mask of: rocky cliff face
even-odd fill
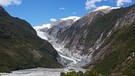
[[[99,47],[101,42],[103,38],[101,37],[103,37],[103,33],[102,28],[100,31],[101,26],[96,25],[95,27],[95,24],[99,19],[111,11],[112,9],[107,8],[106,10],[106,7],[103,11],[102,9],[100,10],[101,9],[95,10],[93,11],[88,13],[80,19],[74,23],[71,27],[63,32],[59,38],[58,42],[61,43],[65,43],[62,45],[65,45],[65,49],[66,47],[69,51],[70,50],[69,56],[70,55],[71,55],[81,59],[84,59],[88,57],[86,56],[92,56],[90,55],[93,51],[94,50]],[[104,29],[106,29],[105,27]],[[79,55],[76,55],[77,54]]]
[[[118,28],[122,27],[124,25],[132,23],[134,20],[134,7],[132,6],[127,8],[113,9],[115,10],[108,9],[109,11],[107,13],[102,11],[107,11],[107,9],[105,10],[91,11],[93,12],[88,13],[83,17],[74,23],[70,28],[63,32],[59,38],[60,40],[59,39],[60,44],[61,42],[65,44],[65,48],[69,48],[71,54],[76,56],[76,54],[77,52],[79,56],[77,57],[81,57],[81,55],[83,59],[85,57],[83,56],[88,56],[88,60],[89,58],[93,58],[94,53],[96,53],[99,48],[106,40],[111,34],[114,31]]]
[[[116,21],[113,28],[112,27],[111,33],[98,50],[94,52],[94,56],[93,56],[91,64],[94,64],[94,68],[101,72],[105,74],[109,74],[112,73],[112,75],[116,75],[118,74],[123,75],[127,75],[131,76],[135,74],[134,71],[135,71],[134,66],[135,57],[134,56],[135,51],[133,50],[135,46],[135,39],[134,41],[135,33],[135,5],[133,5],[131,6],[126,8],[122,8],[117,10],[113,10],[116,12],[114,13],[118,12],[117,15],[119,12],[119,17]],[[124,12],[126,13],[122,13],[122,11]]]
[[[135,5],[133,5],[129,7],[116,9],[110,10],[106,13],[100,10],[91,12],[87,14],[82,18],[77,21],[68,29],[63,32],[59,38],[60,40],[59,39],[60,44],[61,42],[65,44],[65,46],[71,54],[68,55],[76,57],[90,62],[90,68],[93,68],[105,74],[109,74],[112,73],[112,75],[118,75],[116,74],[127,75],[131,75],[131,76],[135,74],[134,71],[134,62],[135,60],[134,55],[135,51],[133,50],[135,45],[134,43],[135,43],[134,37],[135,35],[134,31],[135,21]]]
[[[59,38],[61,34],[66,30],[71,27],[73,23],[79,19],[80,19],[80,17],[74,16],[70,16],[66,18],[61,18],[52,24],[44,24],[40,26],[35,26],[34,28],[37,32],[38,36],[41,37],[41,38],[46,40],[50,42],[57,51],[58,52],[63,55],[67,56],[66,52],[67,53],[68,52],[71,53],[67,50],[69,49],[63,48],[66,46],[60,43],[58,43],[58,39],[59,41],[58,36]],[[60,58],[60,62],[63,64],[64,62],[64,65],[69,63],[69,61],[64,61],[66,60],[62,61],[64,60]],[[75,58],[70,57],[68,58],[72,58],[73,62],[75,62],[75,64],[78,60],[79,62],[79,60]],[[49,25],[49,29],[48,27]]]
[[[66,55],[77,58],[82,59],[84,59],[90,56],[90,55],[93,51],[94,49],[98,48],[102,39],[103,33],[100,32],[99,34],[95,36],[91,39],[89,39],[93,41],[91,42],[89,42],[88,37],[92,37],[96,31],[91,31],[95,29],[96,29],[97,25],[96,28],[93,24],[97,22],[101,17],[110,12],[113,8],[112,8],[108,6],[102,6],[104,7],[97,8],[97,9],[93,11],[88,13],[80,19],[78,20],[72,20],[77,18],[75,18],[63,20],[59,20],[53,23],[51,28],[49,29],[44,28],[37,30],[37,28],[35,28],[39,33],[39,30],[45,33],[43,34],[46,35],[47,39],[52,43],[56,43],[60,45],[65,49],[63,49],[64,51],[62,52],[66,53]],[[100,28],[99,26],[98,29]],[[91,33],[93,34],[90,34]],[[97,38],[94,38],[95,37]]]
[[[15,70],[31,68],[40,67],[61,67],[61,63],[60,65],[57,60],[58,54],[54,48],[53,48],[51,44],[44,40],[43,40],[37,36],[36,31],[32,28],[30,24],[25,21],[18,18],[11,17],[1,6],[0,9],[0,72],[10,72],[11,70]]]
[[[56,38],[57,39],[66,29],[70,28],[73,23],[77,20],[81,18],[80,17],[74,16],[69,16],[71,17],[63,18],[62,18],[51,24],[42,24],[44,25],[34,27],[35,30],[39,32],[41,32],[45,34],[45,36],[48,36],[44,39],[49,40],[47,39],[51,40],[53,40],[49,38]],[[49,29],[48,27],[49,25]]]
[[[110,31],[109,33],[110,35],[106,40],[106,42],[108,38],[109,39],[112,34],[115,34],[113,33],[124,27],[128,27],[134,23],[135,21],[135,6],[134,5],[126,8],[121,8],[117,10],[113,10],[116,12],[114,13],[118,12],[120,17],[119,17],[117,18],[115,23],[113,27]],[[126,13],[122,13],[122,11],[124,12]],[[122,16],[120,16],[120,15],[121,15]],[[127,29],[127,31],[128,31],[128,30]]]
[[[78,20],[73,23],[72,24],[69,28],[63,31],[63,32],[53,38],[57,38],[57,40],[55,40],[55,42],[61,45],[66,50],[62,51],[68,56],[78,58],[82,60],[82,62],[90,62],[89,66],[91,67],[89,68],[94,68],[99,71],[105,74],[109,74],[111,73],[114,75],[118,73],[123,74],[132,75],[130,76],[134,75],[134,51],[135,53],[134,49],[133,51],[135,43],[134,36],[134,32],[135,14],[135,5],[133,5],[129,7],[113,9],[109,7],[102,9],[100,8],[88,13],[84,16]]]

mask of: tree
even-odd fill
[[[65,73],[63,72],[61,72],[60,76],[65,76]]]

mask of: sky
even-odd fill
[[[32,26],[36,26],[41,25],[44,23],[51,23],[59,19],[59,18],[63,18],[71,16],[77,16],[81,17],[85,15],[86,13],[91,11],[98,7],[105,5],[107,6],[118,7],[124,7],[129,6],[133,4],[135,4],[135,0],[0,0],[0,6],[1,4],[4,8],[11,16],[18,17],[25,20],[31,24]]]

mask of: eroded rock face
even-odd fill
[[[92,60],[92,61],[100,59],[100,58],[103,59],[104,57],[105,56],[112,52],[113,51],[108,52],[106,52],[112,48],[111,44],[110,44],[104,48],[101,49],[100,46],[102,46],[103,42],[104,44],[109,37],[110,39],[111,34],[116,30],[119,28],[123,27],[122,26],[130,24],[134,22],[135,20],[135,13],[134,6],[131,6],[131,7],[116,9],[113,10],[107,13],[105,13],[101,11],[96,11],[88,13],[83,17],[77,21],[68,29],[63,32],[59,38],[58,42],[63,43],[64,43],[66,49],[67,48],[69,50],[72,56],[77,57],[77,56],[81,58],[81,57],[85,59],[85,58],[90,61]],[[106,49],[106,51],[104,50],[102,49]]]
[[[66,24],[67,26],[69,23],[67,24],[66,21],[61,23],[57,23],[58,25],[53,27],[48,30],[50,31],[42,29],[41,32],[42,30],[47,37],[48,35],[48,41],[50,41],[50,42],[60,46],[62,51],[61,52],[66,55],[72,57],[80,59],[86,64],[87,62],[91,62],[91,64],[96,62],[104,60],[105,57],[109,55],[115,51],[115,48],[113,44],[108,42],[109,39],[112,39],[112,34],[113,34],[120,29],[126,25],[126,26],[130,26],[135,20],[135,14],[134,5],[129,7],[116,9],[110,9],[94,11],[88,13],[78,20],[74,22],[66,29],[65,28]],[[55,23],[54,24],[55,26]]]
[[[64,31],[58,38],[58,43],[61,43],[66,46],[64,47],[66,48],[70,51],[69,53],[67,52],[69,55],[69,56],[73,55],[72,56],[82,59],[85,58],[93,52],[93,50],[98,48],[102,40],[103,32],[100,32],[99,36],[97,36],[93,42],[89,44],[86,42],[89,42],[88,39],[89,36],[93,36],[88,34],[90,34],[90,32],[94,32],[91,30],[95,30],[93,29],[97,27],[95,27],[93,28],[94,25],[92,24],[96,23],[96,21],[106,14],[107,13],[105,13],[102,11],[93,11],[88,13],[80,19],[74,23],[73,24],[70,28]]]
[[[115,26],[115,28],[119,28],[125,25],[127,25],[133,23],[135,19],[135,6],[132,6],[128,8],[131,8],[125,15],[117,20],[117,22]]]
[[[110,33],[110,36],[109,35],[108,40],[109,38],[111,35],[111,34],[119,29],[121,29],[121,28],[126,26],[127,27],[131,25],[131,24],[135,22],[135,6],[134,5],[126,8],[122,8],[118,10],[121,11],[125,11],[127,12],[120,17],[121,18],[115,19],[117,20],[114,25],[115,26],[111,29]],[[100,59],[102,60],[105,56],[106,55],[107,55],[113,51],[111,51],[114,47],[114,46],[110,44],[107,44],[107,45],[97,50],[101,50],[94,56],[92,61],[94,61]],[[104,51],[104,55],[103,53]]]
[[[119,17],[118,15],[117,18],[115,14],[116,19],[116,21],[111,31],[111,33],[104,42],[99,49],[94,52],[94,56],[93,57],[90,65],[94,65],[95,66],[94,68],[100,71],[105,74],[116,75],[134,75],[133,71],[135,70],[133,68],[135,64],[134,63],[135,59],[134,56],[134,45],[135,39],[134,41],[135,31],[134,33],[135,27],[135,9],[135,5],[125,8],[123,8],[116,10],[112,11],[115,12],[117,14],[119,13]],[[124,13],[120,12],[121,11],[126,12]]]
[[[101,10],[93,11],[88,13],[80,19],[78,20],[69,19],[67,20],[59,20],[53,23],[51,28],[50,29],[46,29],[44,28],[39,30],[45,33],[44,34],[47,36],[49,42],[50,41],[52,43],[56,43],[62,46],[60,47],[63,47],[63,51],[66,55],[75,57],[76,58],[83,59],[87,58],[86,60],[90,57],[87,55],[90,55],[93,51],[95,49],[99,48],[103,36],[103,32],[100,33],[91,44],[86,43],[90,41],[87,40],[89,36],[89,33],[96,27],[92,28],[94,25],[92,24],[96,23],[97,20],[103,16],[111,11],[112,9],[107,9],[105,10],[99,11]],[[108,12],[103,12],[106,11],[107,11],[108,10]],[[89,29],[90,27],[91,29],[91,30]]]

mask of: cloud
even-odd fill
[[[74,15],[78,13],[74,12],[73,12]]]
[[[119,7],[123,5],[125,4],[123,3],[131,3],[133,1],[129,0],[117,0],[117,6],[119,6]]]
[[[66,8],[63,7],[59,8],[59,10],[66,10],[64,9]]]
[[[50,21],[54,22],[57,21],[55,18],[51,18]]]
[[[20,0],[0,0],[0,5],[4,6],[13,5],[20,5],[22,1]]]
[[[88,10],[92,8],[96,8],[96,7],[95,3],[103,1],[101,0],[87,0],[85,4],[85,6],[86,4],[85,9]]]

